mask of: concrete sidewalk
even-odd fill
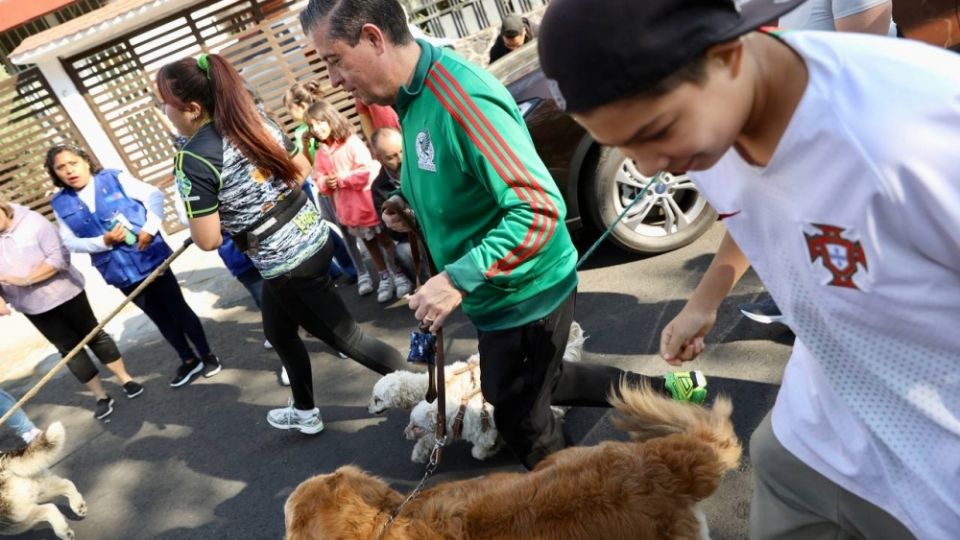
[[[216,252],[206,252],[191,246],[171,266],[180,283],[187,302],[202,319],[226,320],[249,319],[239,321],[245,323],[257,322],[258,316],[239,306],[239,300],[247,293],[226,270]],[[10,316],[0,318],[0,362],[0,383],[9,390],[17,391],[19,381],[32,381],[46,373],[60,358],[58,352],[36,329],[23,314],[15,312]],[[84,276],[86,293],[97,318],[102,322],[124,299],[124,295],[116,288],[107,284],[91,264],[89,256],[84,254],[72,254],[72,263]],[[131,302],[107,324],[106,330],[120,344],[121,352],[129,345],[159,338],[157,328]],[[184,230],[165,238],[174,250],[189,237],[189,232]]]

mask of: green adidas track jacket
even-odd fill
[[[559,306],[578,284],[575,266],[577,254],[564,223],[566,209],[558,189],[534,147],[528,131],[513,97],[493,76],[447,49],[440,49],[418,39],[422,52],[411,83],[399,91],[397,106],[402,123],[404,160],[401,176],[401,190],[416,215],[437,268],[446,271],[456,286],[467,293],[461,307],[478,329],[486,331],[514,328],[544,317]]]

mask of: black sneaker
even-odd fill
[[[112,397],[107,396],[106,398],[101,399],[97,401],[95,409],[95,419],[101,420],[112,414],[113,410],[113,406],[115,402]]]
[[[215,354],[211,353],[203,360],[203,374],[206,379],[212,377],[221,371],[222,366],[219,360]]]
[[[201,361],[194,359],[194,361],[189,363],[183,363],[178,367],[176,377],[171,381],[170,386],[173,387],[179,387],[188,384],[196,374],[200,373],[203,369],[205,365]]]
[[[134,381],[130,381],[122,385],[128,399],[132,399],[138,396],[143,393],[144,387],[138,383]]]
[[[769,297],[756,303],[740,304],[738,307],[742,314],[754,321],[764,324],[778,323],[783,321],[784,317],[782,313],[772,297]]]

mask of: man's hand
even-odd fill
[[[670,365],[679,366],[684,362],[692,360],[704,350],[704,337],[712,328],[716,321],[716,311],[709,312],[696,309],[687,304],[684,308],[664,329],[661,335],[660,354]]]
[[[118,222],[112,230],[103,235],[103,240],[106,246],[110,247],[116,244],[124,242],[126,235],[126,229]]]
[[[384,209],[381,216],[385,225],[392,230],[402,233],[407,233],[411,232],[411,228],[407,224],[401,217],[401,216],[391,210]],[[405,210],[409,219],[413,221],[415,217],[411,209]]]
[[[148,248],[154,237],[155,236],[141,230],[137,237],[137,244],[138,250],[142,251]]]
[[[448,275],[445,271],[431,278],[416,291],[409,299],[409,308],[415,311],[415,318],[424,325],[429,327],[429,332],[435,332],[440,329],[446,319],[462,302],[464,294],[453,286]]]

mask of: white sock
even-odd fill
[[[297,409],[294,409],[298,417],[302,419],[306,419],[318,414],[319,410],[315,406],[315,408],[306,411]]]

